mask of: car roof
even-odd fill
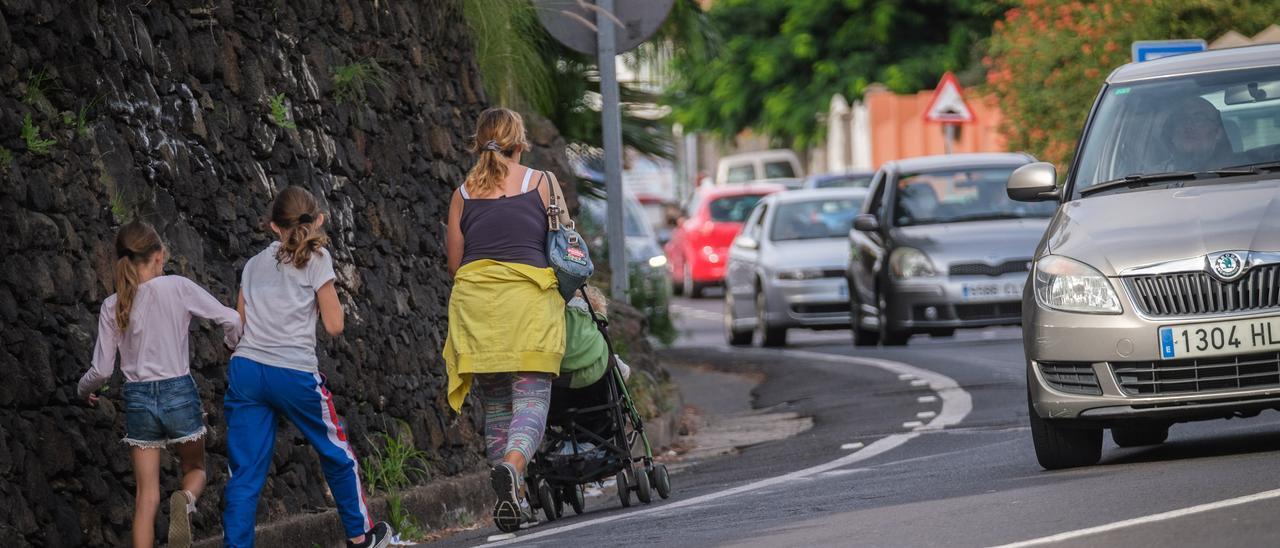
[[[771,200],[776,203],[791,203],[825,199],[854,198],[863,198],[868,194],[868,189],[862,188],[845,188],[806,189],[785,191],[771,196]]]
[[[838,179],[852,177],[859,177],[872,176],[875,171],[863,170],[850,170],[852,171],[838,172],[833,172],[817,174],[812,174],[805,179],[809,180],[823,180]]]
[[[1014,166],[1021,165],[1035,161],[1034,157],[1026,153],[1019,152],[1015,153],[964,153],[960,154],[921,156],[886,162],[884,167],[895,169],[900,172],[915,172],[937,170],[952,168],[960,168],[984,166]]]
[[[1179,55],[1142,62],[1128,63],[1114,70],[1108,77],[1106,83],[1113,84],[1201,73],[1273,66],[1280,66],[1280,44],[1263,44],[1246,46]]]
[[[753,183],[718,185],[710,185],[699,188],[699,192],[707,199],[711,199],[729,196],[769,194],[786,190],[785,186],[780,184],[753,182]]]
[[[770,159],[783,158],[790,159],[798,157],[792,149],[769,149],[767,150],[762,150],[738,153],[724,156],[720,159],[721,162],[734,161],[751,158]]]

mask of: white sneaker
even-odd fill
[[[620,372],[624,380],[628,380],[631,373],[631,368],[623,361],[619,355],[615,354],[614,353],[614,357]]]

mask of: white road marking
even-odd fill
[[[902,427],[909,429],[916,429],[921,427],[925,424],[920,421],[908,421],[903,423]]]
[[[731,353],[753,352],[777,356],[788,356],[811,361],[822,361],[845,365],[870,366],[897,374],[912,374],[924,380],[942,400],[942,411],[928,423],[908,433],[893,434],[877,440],[864,448],[831,461],[808,468],[729,489],[644,509],[586,520],[532,533],[512,539],[491,543],[483,546],[499,546],[541,538],[625,519],[669,513],[682,508],[708,503],[731,496],[781,485],[806,478],[878,456],[898,447],[917,437],[923,432],[940,430],[961,422],[972,410],[972,400],[969,394],[961,388],[955,380],[939,373],[899,362],[881,359],[835,355],[795,350],[733,349],[723,348],[722,352]]]
[[[916,380],[917,378],[916,376],[909,374],[900,374],[898,377],[899,380],[907,381]]]
[[[930,383],[928,381],[921,379],[917,380],[914,380],[910,382],[911,386],[916,387],[926,386]]]
[[[1253,494],[1184,508],[1111,523],[1034,539],[1002,545],[994,548],[1021,548],[1048,544],[1116,530],[1127,527],[1169,520],[1194,514],[1212,511],[1224,508],[1241,505],[1273,498],[1280,498],[1280,489],[1276,489]]]
[[[923,412],[918,412],[916,415],[917,418],[922,419],[929,419],[935,417],[936,413],[932,411],[925,411]]]
[[[848,443],[841,445],[840,450],[854,450],[861,449],[865,445],[860,442],[855,442],[853,443]]]
[[[918,403],[933,403],[939,400],[936,396],[929,395],[931,396],[922,396],[917,398]]]
[[[494,542],[512,539],[516,537],[516,533],[506,533],[504,534],[498,534],[487,537],[486,542]]]

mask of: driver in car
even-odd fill
[[[1232,165],[1234,153],[1226,134],[1220,112],[1212,103],[1200,97],[1191,97],[1179,101],[1171,110],[1165,126],[1165,137],[1168,141],[1170,152],[1167,171],[1203,171]]]

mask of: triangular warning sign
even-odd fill
[[[970,123],[976,121],[972,110],[964,99],[962,89],[952,72],[947,72],[943,76],[932,96],[924,115],[925,119],[930,122],[953,123]]]

